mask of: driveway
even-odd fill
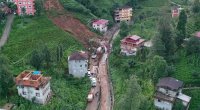
[[[0,40],[0,50],[1,48],[2,47],[3,47],[7,40],[9,36],[11,28],[12,23],[14,19],[14,14],[10,15],[8,15],[6,25],[2,36]]]

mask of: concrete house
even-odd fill
[[[171,77],[168,77],[160,79],[157,85],[156,92],[154,98],[154,104],[158,109],[165,110],[172,110],[174,104],[175,104],[177,100],[180,100],[185,108],[185,110],[188,110],[191,98],[191,97],[188,96],[183,94],[182,93],[183,82]]]
[[[181,10],[182,10],[184,9],[179,6],[174,6],[171,10],[172,18],[177,17],[179,17]]]
[[[44,77],[41,73],[40,71],[33,71],[28,70],[24,71],[15,78],[15,81],[17,86],[18,94],[28,100],[33,101],[36,103],[43,104],[47,103],[49,100],[51,96],[50,81],[51,78],[49,77]]]
[[[132,16],[132,11],[133,11],[132,7],[128,6],[122,6],[124,7],[120,7],[114,10],[114,18],[116,22],[126,21],[130,21],[133,15]]]
[[[144,46],[144,44],[145,40],[140,37],[136,35],[131,35],[133,36],[128,36],[121,40],[121,47],[120,45],[121,49],[121,54],[127,55],[128,56],[132,55],[136,55],[138,49],[142,46]]]
[[[34,4],[35,6],[34,0],[7,0],[7,2],[14,2],[17,6],[17,13],[18,15],[22,15],[23,14],[22,11],[23,6],[26,10],[25,14],[26,13],[28,15],[34,15],[36,11],[35,8]]]
[[[108,26],[108,20],[102,19],[99,20],[95,20],[92,24],[93,28],[100,31],[101,32],[106,32],[108,28],[107,24]]]
[[[81,51],[80,52],[76,52],[72,54],[72,55],[68,57],[68,62],[69,74],[71,74],[75,77],[81,78],[79,77],[84,77],[87,72],[88,66],[88,59],[89,57],[87,52]]]
[[[195,37],[200,38],[200,31],[195,33]]]

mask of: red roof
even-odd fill
[[[69,60],[88,60],[89,56],[88,57],[88,52],[80,51],[81,52],[76,52],[72,54],[69,58]]]
[[[199,38],[200,38],[200,31],[196,33],[195,36]]]
[[[95,24],[100,25],[104,25],[108,23],[108,20],[102,19],[98,20],[96,20],[92,23]]]

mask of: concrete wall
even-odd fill
[[[164,110],[172,110],[173,104],[165,101],[160,101],[162,100],[158,101],[158,99],[154,99],[154,105],[158,108]]]
[[[172,97],[176,97],[177,92],[171,91],[172,90],[167,90],[163,88],[159,88],[158,91],[163,93],[167,95],[170,95]]]
[[[36,88],[30,87],[17,86],[18,92],[18,94],[26,99],[30,100],[31,102],[33,98],[35,98],[35,102],[37,103],[44,104],[46,102],[47,96],[48,98],[51,90],[50,89],[50,82],[43,88],[39,88],[39,90],[36,90]],[[36,96],[36,92],[38,95],[39,96]],[[24,91],[26,94],[23,94]]]
[[[84,77],[87,72],[88,66],[88,60],[68,60],[69,72],[69,74],[71,74],[75,77],[80,77],[78,78],[83,77]]]

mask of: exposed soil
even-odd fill
[[[71,14],[66,12],[63,7],[59,2],[59,0],[46,0],[45,3],[45,9],[50,12],[51,11],[53,11],[54,14],[56,14],[56,16],[52,16],[54,15],[51,13],[48,14],[48,16],[52,21],[53,23],[62,29],[74,35],[76,39],[82,43],[85,47],[89,47],[88,41],[93,38],[96,39],[97,39],[98,35],[92,32],[88,29],[88,27],[81,23],[78,19],[74,18]]]

